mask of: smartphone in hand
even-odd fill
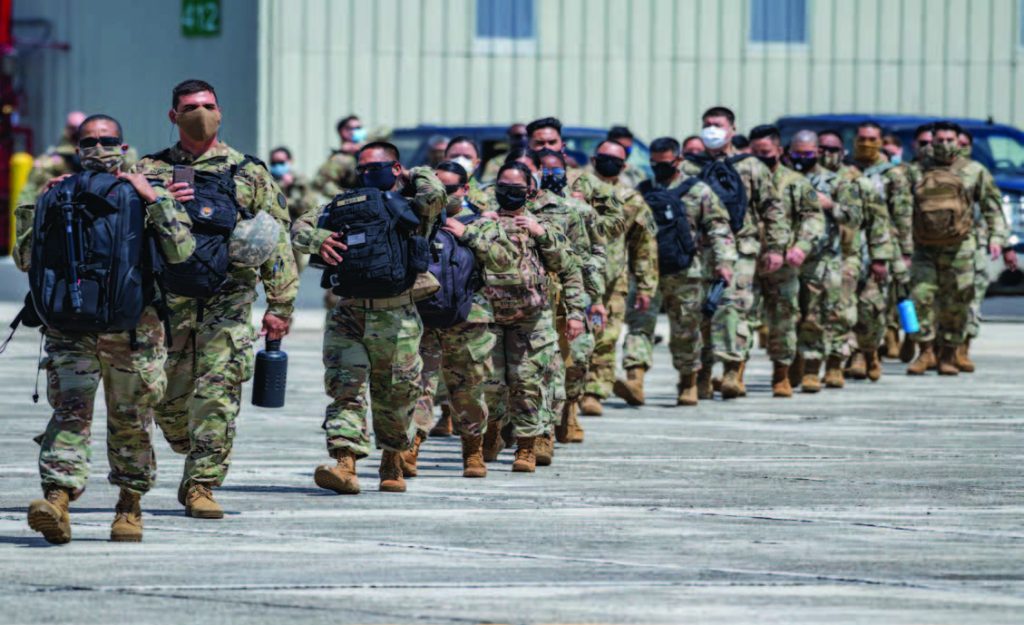
[[[190,187],[194,185],[194,170],[191,166],[181,165],[174,165],[172,181],[173,183],[186,182]]]

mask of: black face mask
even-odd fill
[[[396,177],[392,169],[393,163],[389,162],[387,163],[370,163],[366,166],[360,168],[359,179],[360,186],[374,188],[384,191],[390,191],[394,186]]]
[[[778,161],[778,157],[767,157],[757,156],[758,159],[766,166],[770,169],[773,169],[776,165]]]
[[[562,195],[563,190],[567,185],[567,178],[565,174],[546,174],[542,176],[541,183],[541,188],[552,192],[558,195]]]
[[[817,156],[796,158],[790,156],[791,165],[797,172],[805,173],[814,168],[817,163]]]
[[[594,159],[594,167],[598,174],[606,178],[614,178],[620,174],[625,165],[624,159],[604,154],[597,154]]]
[[[495,196],[501,210],[506,211],[515,211],[521,208],[525,205],[527,198],[528,188],[519,186],[498,184],[495,190]]]
[[[672,162],[658,162],[651,165],[656,182],[665,183],[671,180],[678,170]]]

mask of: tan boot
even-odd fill
[[[484,435],[483,450],[483,454],[485,462],[494,462],[505,447],[505,442],[501,434],[501,423],[496,421],[488,422],[486,431]]]
[[[442,416],[430,431],[428,436],[441,438],[453,436],[453,423],[450,405],[446,403],[442,405]]]
[[[115,518],[111,527],[110,540],[116,542],[141,542],[143,534],[143,527],[140,503],[141,495],[121,487],[119,499],[115,509]]]
[[[186,496],[185,512],[187,516],[194,518],[205,519],[219,519],[224,517],[223,508],[214,500],[212,491],[206,484],[193,482],[189,484]]]
[[[806,359],[803,364],[803,373],[800,385],[802,392],[807,393],[818,393],[821,389],[821,380],[819,376],[821,361],[816,359]]]
[[[389,450],[383,450],[378,473],[380,478],[379,489],[380,492],[388,492],[401,493],[406,491],[406,483],[403,477],[402,459],[400,452]]]
[[[697,373],[692,372],[690,373],[681,373],[677,388],[678,392],[677,401],[677,406],[696,406],[698,403],[697,380]]]
[[[826,362],[826,368],[824,381],[827,388],[844,388],[845,382],[842,366],[842,355],[830,355]]]
[[[724,373],[722,383],[721,392],[723,399],[733,399],[741,396],[742,391],[740,377],[740,370],[743,363],[739,362],[726,361],[724,364]]]
[[[566,417],[568,425],[568,443],[577,444],[583,443],[585,435],[577,415],[577,406],[575,402],[567,402],[567,413]]]
[[[474,436],[470,435],[462,435],[461,440],[462,445],[463,473],[463,477],[468,478],[485,478],[487,475],[487,470],[482,451],[483,437],[479,435]]]
[[[899,356],[899,360],[904,363],[909,363],[913,361],[916,353],[916,343],[906,335],[900,347]]]
[[[603,409],[600,398],[592,394],[585,394],[581,399],[579,403],[581,413],[585,416],[601,416],[603,413]]]
[[[786,398],[792,397],[793,391],[789,379],[789,365],[777,361],[773,361],[773,366],[772,387],[773,397]]]
[[[337,462],[336,466],[324,465],[317,467],[314,476],[315,483],[321,488],[334,491],[339,494],[348,495],[360,494],[360,487],[356,471],[356,455],[347,450],[337,451]]]
[[[885,357],[891,359],[895,359],[899,358],[900,352],[900,344],[897,330],[891,328],[886,331],[884,339],[885,353]]]
[[[512,466],[512,472],[535,472],[536,468],[536,458],[534,450],[536,437],[519,437],[517,440],[518,447],[515,453],[515,459]]]
[[[804,368],[804,360],[802,355],[797,354],[794,359],[793,363],[789,367],[788,373],[791,389],[795,390],[801,386]]]
[[[757,341],[759,349],[767,349],[769,341],[769,335],[768,331],[767,326],[761,326],[757,331]]]
[[[737,374],[737,380],[739,388],[739,397],[747,397],[747,392],[745,384],[745,372],[747,361],[744,361],[739,364],[739,368]]]
[[[870,350],[865,353],[866,374],[868,379],[873,382],[877,382],[882,377],[882,368],[880,356],[877,350]]]
[[[535,438],[534,451],[537,466],[549,466],[553,463],[554,449],[554,440],[552,434],[548,433]]]
[[[554,431],[555,439],[558,443],[567,444],[569,435],[569,424],[568,415],[571,406],[575,405],[575,402],[571,400],[566,400],[562,406],[560,422],[555,426]]]
[[[975,370],[975,365],[969,356],[970,338],[966,342],[958,347],[955,354],[956,362],[959,371],[966,373],[973,373]]]
[[[933,342],[924,342],[919,344],[919,352],[917,358],[907,367],[907,375],[923,375],[929,370],[935,367],[936,361]]]
[[[625,381],[617,379],[613,386],[613,392],[631,406],[640,406],[645,403],[644,386],[644,379],[646,371],[646,367],[631,367],[626,370],[627,377]]]
[[[60,488],[51,488],[46,491],[43,499],[34,500],[30,503],[28,511],[28,524],[31,529],[42,534],[45,540],[52,544],[65,544],[70,542],[72,537],[71,530],[69,509],[70,497],[68,491]]]
[[[403,477],[410,478],[418,476],[418,456],[422,443],[426,437],[418,430],[415,435],[414,439],[410,448],[400,453],[402,471]]]
[[[941,351],[938,363],[938,371],[939,375],[950,376],[954,376],[959,374],[960,370],[957,365],[956,358],[956,354],[957,346],[951,345],[943,345]]]
[[[867,363],[863,352],[857,350],[853,355],[846,371],[846,376],[853,379],[862,380],[867,377]]]
[[[712,366],[704,366],[697,372],[697,394],[699,400],[711,400],[714,396],[714,390],[712,376]]]

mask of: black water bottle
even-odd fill
[[[280,350],[281,340],[268,340],[264,350],[259,351],[256,357],[252,401],[253,405],[266,408],[279,408],[284,406],[286,386],[288,357],[286,353]]]

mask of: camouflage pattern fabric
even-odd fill
[[[293,223],[306,212],[316,210],[319,205],[319,196],[313,188],[311,182],[304,176],[296,174],[290,184],[280,186],[284,194],[290,218]],[[305,254],[295,251],[295,259],[297,272],[301,274],[308,264],[310,254]]]
[[[358,187],[358,176],[356,170],[357,161],[354,155],[338,150],[334,150],[325,163],[320,167],[311,184],[312,191],[319,195],[319,204],[326,203],[344,190]]]

